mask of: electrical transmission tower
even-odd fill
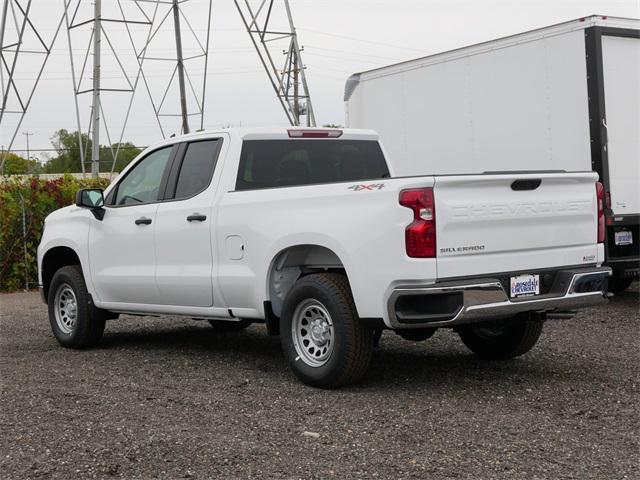
[[[205,39],[200,39],[185,12],[189,0],[116,0],[103,5],[101,0],[76,0],[75,8],[69,10],[66,20],[75,97],[81,157],[84,171],[84,159],[87,154],[88,145],[82,145],[82,132],[79,98],[91,92],[92,97],[87,139],[91,137],[91,171],[94,176],[98,175],[100,158],[100,133],[103,127],[111,150],[111,173],[115,167],[137,88],[142,82],[148,95],[162,137],[168,128],[175,129],[175,124],[162,124],[166,117],[178,117],[182,120],[179,129],[183,133],[190,133],[190,117],[199,116],[199,129],[203,124],[212,1],[209,0]],[[129,96],[118,142],[114,144],[105,118],[105,103],[101,100],[102,92],[116,92]],[[88,45],[77,70],[73,50],[79,43],[71,34],[77,30],[90,25],[89,35],[85,32],[84,39]],[[154,75],[148,75],[148,64],[174,63],[169,79],[154,80]],[[191,78],[187,66],[198,60],[204,61],[201,86],[196,87],[196,81]],[[105,59],[110,60],[119,75],[115,80],[111,76],[111,85],[106,86],[101,73]],[[116,40],[109,34],[105,24],[122,24],[127,35]],[[117,49],[128,40],[127,52],[131,55],[129,66]],[[166,38],[175,38],[175,50],[166,51]],[[89,6],[93,1],[93,12],[80,13],[83,6]],[[88,89],[83,85],[91,71],[92,84]],[[172,110],[174,98],[179,100],[179,113]],[[93,54],[93,68],[89,70],[87,66],[90,54]],[[103,8],[112,10],[110,14],[103,12]],[[183,26],[186,31],[187,36],[183,35]],[[101,53],[108,48],[106,56]]]
[[[251,2],[247,0],[234,0],[235,4],[267,75],[291,125],[297,126],[302,124],[302,117],[306,117],[306,126],[315,126],[315,117],[305,73],[305,68],[301,58],[302,49],[299,45],[290,7],[288,0],[283,0],[284,12],[278,7],[274,7],[275,0],[262,0]],[[273,53],[283,42],[287,42],[282,49],[284,56],[284,64],[281,70],[277,68]],[[286,21],[282,17],[282,13],[286,14]]]
[[[62,26],[68,4],[65,2],[65,11],[53,25],[53,33],[48,39],[44,32],[48,29],[41,29],[34,20],[32,6],[37,2],[30,0],[3,0],[0,16],[0,127],[6,128],[10,131],[7,151],[10,151],[18,133],[41,78],[55,41]],[[18,81],[17,76],[24,75],[24,69],[31,70],[36,66],[36,78],[31,82],[22,79]],[[15,124],[7,126],[7,119],[17,117]],[[4,159],[0,153],[0,174],[3,170]]]
[[[190,0],[145,0],[150,3],[155,3],[156,9],[160,8],[148,39],[138,54],[142,77],[146,89],[162,136],[165,137],[167,131],[176,130],[183,133],[190,133],[192,126],[190,120],[194,117],[198,129],[203,129],[206,93],[212,9],[212,0],[208,1],[207,15],[199,15],[199,10],[194,10],[194,14],[190,15]],[[172,71],[168,78],[154,81],[152,76],[147,75],[149,65],[160,64],[173,64]],[[165,39],[173,37],[175,41],[175,50],[167,52]],[[198,81],[193,74],[194,69],[201,73],[202,81]],[[179,128],[171,119],[180,118]],[[177,107],[171,99],[180,99]],[[196,32],[207,32],[202,35]]]
[[[91,139],[90,163],[92,176],[98,176],[101,161],[109,162],[100,158],[100,146],[101,132],[104,128],[111,155],[111,173],[114,170],[131,110],[135,92],[141,76],[142,63],[137,59],[136,36],[148,39],[157,10],[157,5],[150,12],[146,1],[142,6],[138,0],[119,0],[109,2],[104,10],[102,0],[66,0],[69,4],[65,13],[65,19],[75,103],[75,108],[81,164],[83,173]],[[126,107],[117,142],[113,142],[106,113],[108,103],[102,101],[103,92],[115,93],[128,97],[124,103]],[[124,25],[127,35],[124,41],[129,41],[131,48],[130,53],[135,59],[131,68],[120,53],[122,44],[122,40],[109,33],[109,25]],[[86,130],[86,137],[83,137],[81,102],[90,93],[90,116]],[[110,62],[117,76],[108,78],[109,82],[104,82],[102,73],[105,61]],[[82,49],[83,54],[80,62],[76,63],[75,47],[84,43],[86,47]],[[88,67],[90,55],[93,59],[92,68]],[[102,50],[106,46],[108,55],[104,56]],[[122,113],[110,112],[113,117]],[[121,106],[124,102],[112,102]]]

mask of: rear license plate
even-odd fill
[[[630,231],[616,231],[618,232],[614,232],[614,235],[615,245],[631,245],[633,242],[632,232]]]
[[[521,275],[510,278],[510,293],[511,297],[515,297],[533,295],[538,295],[540,292],[540,280],[539,275],[535,274],[536,275]]]

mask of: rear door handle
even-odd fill
[[[198,214],[199,213],[195,213],[191,215],[190,214],[187,218],[187,221],[191,222],[196,221],[201,222],[206,220],[206,215]]]
[[[148,225],[152,223],[152,219],[144,217],[143,217],[136,219],[135,222],[136,225]]]

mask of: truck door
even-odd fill
[[[155,245],[156,257],[156,281],[159,292],[159,304],[198,307],[209,307],[220,303],[213,295],[214,259],[212,246],[213,208],[215,188],[211,185],[219,153],[223,142],[222,138],[212,138],[182,144],[171,169],[164,201],[159,205],[156,215]]]
[[[154,231],[156,226],[156,214],[163,184],[166,180],[174,147],[170,146],[153,151],[142,159],[121,178],[106,198],[105,213],[103,220],[92,222],[89,234],[89,254],[92,278],[101,301],[113,303],[156,304],[160,301],[155,279]]]

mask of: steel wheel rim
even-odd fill
[[[78,308],[76,296],[70,285],[64,283],[59,286],[54,297],[54,310],[56,322],[59,329],[61,331],[65,334],[71,334],[74,330],[77,322]]]
[[[300,303],[294,311],[291,332],[294,345],[298,358],[308,365],[314,367],[319,367],[325,364],[330,358],[335,343],[333,322],[327,309],[322,303],[314,299],[307,299]]]

